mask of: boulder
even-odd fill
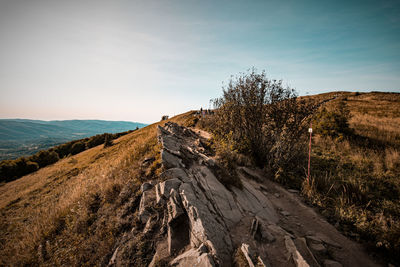
[[[307,237],[306,235],[306,240],[308,244],[308,245],[313,244],[321,244],[322,242],[323,241],[319,238],[313,235],[308,235]]]
[[[162,136],[169,135],[170,133],[168,130],[164,129],[165,128],[158,125],[157,129],[158,137],[161,138]]]
[[[140,220],[143,224],[146,223],[149,218],[150,218],[151,214],[149,211],[150,207],[153,207],[155,203],[155,194],[154,190],[147,190],[149,191],[144,191],[141,198],[139,206],[139,210],[138,215]]]
[[[314,255],[311,251],[307,245],[306,240],[305,238],[298,237],[293,240],[297,249],[298,249],[301,254],[306,262],[312,267],[320,267],[320,266],[317,260]]]

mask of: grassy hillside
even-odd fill
[[[400,244],[400,93],[344,93],[336,99],[327,103],[324,108],[335,110],[339,102],[345,103],[350,112],[349,126],[354,132],[346,138],[334,138],[318,135],[314,135],[311,165],[312,188],[305,188],[304,193],[312,203],[321,208],[321,212],[329,218],[332,223],[349,236],[357,240],[367,242],[372,252],[380,252],[390,259],[399,259]]]
[[[318,107],[312,117],[314,132],[311,159],[311,171],[310,184],[306,183],[307,171],[308,149],[307,132],[300,138],[296,139],[296,145],[300,144],[304,151],[302,157],[297,159],[291,166],[280,165],[278,170],[269,170],[264,166],[266,176],[291,188],[300,189],[307,202],[318,207],[320,211],[331,223],[348,236],[358,241],[367,243],[371,253],[384,260],[392,263],[400,261],[400,93],[381,93],[377,92],[367,93],[331,92],[320,95],[301,97],[302,100],[320,103],[312,106]],[[217,154],[227,162],[226,166],[238,165],[242,164],[237,152],[240,146],[230,148],[232,139],[226,138],[220,138],[217,142]],[[214,118],[199,124],[211,131],[216,127]],[[248,157],[252,155],[247,152]]]
[[[159,156],[160,147],[156,137],[156,128],[161,122],[146,127],[115,140],[113,146],[105,148],[101,145],[61,160],[34,173],[0,186],[0,265],[92,265],[107,264],[116,241],[136,225],[136,216],[133,212],[139,204],[139,187],[141,182],[153,178],[162,171]],[[303,186],[303,195],[309,203],[319,207],[321,212],[339,229],[352,238],[369,244],[372,252],[386,255],[386,260],[394,262],[398,259],[400,239],[400,94],[376,93],[356,93],[336,92],[312,97],[322,100],[333,99],[321,106],[334,111],[339,102],[344,102],[350,111],[350,128],[354,130],[348,138],[333,138],[314,134],[311,164],[311,187]],[[185,125],[196,125],[192,111],[175,117],[170,120]],[[145,242],[132,249],[132,253],[145,256],[152,244]],[[143,164],[144,158],[155,157],[151,164]],[[305,175],[297,178],[301,182],[305,179]]]
[[[51,266],[58,265],[81,265],[99,263],[108,259],[115,241],[134,220],[121,221],[119,216],[136,203],[125,203],[131,196],[135,196],[138,186],[142,180],[152,176],[160,164],[157,160],[151,165],[145,168],[140,165],[146,157],[157,156],[159,151],[156,135],[156,123],[115,140],[113,146],[105,148],[101,145],[85,151],[76,155],[65,158],[52,165],[12,182],[0,186],[0,248],[2,252],[0,258],[0,266],[31,265],[43,264]],[[171,119],[182,124],[190,114],[186,113]]]

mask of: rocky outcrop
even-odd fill
[[[140,234],[152,238],[152,258],[150,266],[157,266],[161,262],[173,266],[233,266],[235,251],[240,250],[246,261],[248,266],[340,266],[340,263],[330,256],[333,250],[340,250],[340,245],[321,234],[311,233],[299,236],[287,228],[284,221],[292,217],[291,213],[273,205],[270,198],[280,198],[282,193],[270,192],[268,187],[259,183],[262,179],[256,171],[245,168],[237,172],[244,188],[228,187],[221,183],[214,171],[217,164],[215,160],[207,156],[203,138],[189,129],[170,122],[163,127],[158,127],[158,138],[162,145],[161,158],[164,171],[157,182],[144,183],[141,188],[142,193],[138,211],[139,222],[143,225]],[[118,263],[118,254],[128,250],[122,244],[114,252],[110,265],[125,265]]]
[[[187,229],[190,241],[190,248],[175,259],[179,259],[184,255],[191,255],[196,252],[198,248],[205,247],[207,252],[202,253],[204,259],[211,259],[220,266],[230,266],[232,261],[232,253],[235,249],[231,237],[230,229],[240,222],[243,217],[250,216],[258,216],[270,223],[277,223],[277,215],[270,202],[262,193],[247,182],[243,180],[244,190],[234,188],[229,190],[220,182],[209,167],[215,164],[214,160],[206,156],[198,146],[202,143],[197,135],[189,129],[171,123],[159,128],[159,139],[163,147],[161,154],[163,167],[168,170],[161,176],[169,179],[156,185],[157,202],[168,199],[169,222],[168,227],[168,241],[171,253],[176,252],[176,247],[174,239],[182,239],[175,235],[175,226],[171,223],[178,218],[187,218],[189,227]],[[184,256],[185,264],[190,264],[191,257]],[[267,239],[274,239],[270,235]],[[179,229],[181,233],[183,229]]]

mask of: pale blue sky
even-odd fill
[[[163,114],[173,115],[202,107],[207,107],[210,99],[220,96],[222,82],[228,81],[229,77],[254,66],[260,70],[265,69],[271,79],[283,79],[284,83],[296,89],[300,95],[313,94],[335,90],[360,91],[400,91],[400,1],[196,1],[192,0],[138,1],[112,1],[0,0],[0,118],[63,119],[100,119],[151,122],[158,121]]]

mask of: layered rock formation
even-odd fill
[[[125,238],[116,249],[109,265],[119,266],[128,265],[122,254],[128,252],[129,240],[137,240],[138,236],[153,238],[150,251],[152,258],[149,266],[169,265],[174,266],[232,266],[242,260],[249,266],[343,266],[332,255],[341,250],[341,245],[333,241],[322,233],[310,232],[300,236],[286,227],[284,222],[291,214],[274,205],[271,200],[281,197],[278,193],[271,193],[269,188],[256,181],[263,178],[255,171],[245,168],[237,170],[244,188],[239,189],[231,185],[229,189],[219,181],[218,176],[214,171],[217,163],[210,157],[206,155],[202,137],[191,130],[173,123],[169,123],[158,129],[158,137],[162,146],[161,157],[164,170],[157,181],[142,184],[138,216],[143,227],[138,235],[137,229],[131,231],[137,233]]]

